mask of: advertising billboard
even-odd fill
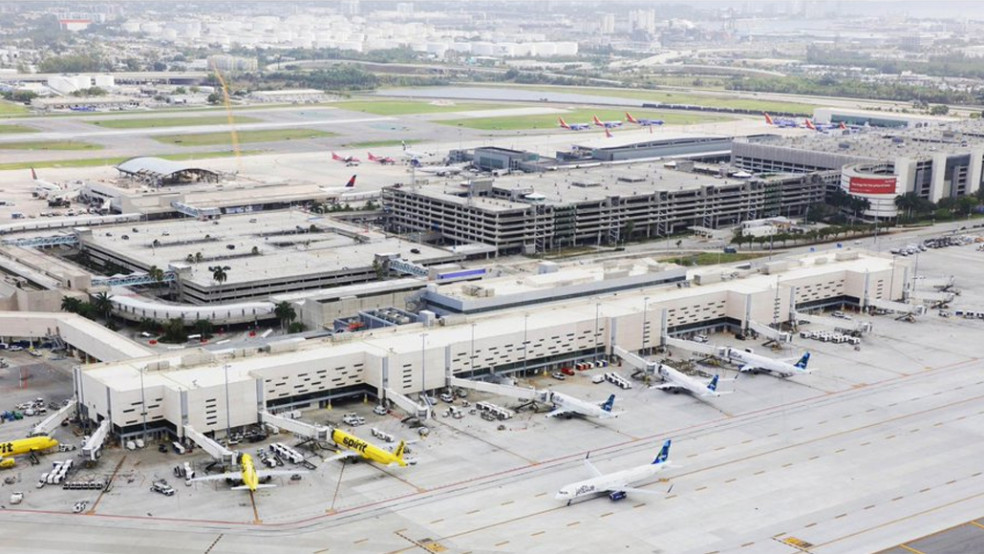
[[[896,176],[889,177],[868,178],[864,177],[850,177],[849,186],[849,192],[856,194],[895,194],[896,188]]]

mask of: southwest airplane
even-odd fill
[[[299,470],[257,470],[251,456],[245,453],[240,453],[238,461],[241,470],[237,472],[228,472],[219,474],[193,478],[189,481],[234,480],[242,481],[243,485],[232,487],[232,490],[247,490],[254,492],[260,488],[271,488],[277,486],[269,484],[260,484],[260,480],[269,477],[277,475],[290,475],[307,472]]]
[[[664,121],[660,119],[653,119],[641,118],[637,119],[633,117],[629,112],[625,112],[626,120],[630,123],[634,123],[643,126],[663,125]]]
[[[648,479],[668,467],[668,454],[672,440],[666,440],[652,463],[605,475],[592,465],[586,456],[584,461],[586,466],[593,474],[593,478],[563,486],[554,497],[559,500],[567,500],[567,505],[577,498],[605,493],[609,493],[609,498],[614,501],[624,499],[627,493],[662,494],[661,492],[629,487],[632,483]]]
[[[707,384],[686,375],[674,368],[665,364],[658,364],[657,369],[658,376],[663,380],[662,384],[649,387],[661,390],[674,392],[683,391],[688,392],[699,397],[718,397],[723,394],[717,390],[719,375],[715,375]]]
[[[382,165],[391,165],[395,164],[395,160],[390,157],[381,157],[375,156],[370,152],[368,152],[368,159],[371,161],[376,162]]]
[[[608,128],[620,127],[624,123],[620,120],[608,121],[602,121],[595,115],[592,120],[594,125],[603,127]]]
[[[351,458],[360,457],[386,466],[397,464],[402,467],[406,467],[407,463],[403,458],[406,442],[401,440],[397,447],[391,452],[376,446],[339,429],[332,429],[331,440],[348,451],[326,459],[326,462]]]
[[[332,159],[335,161],[340,161],[340,162],[356,164],[360,162],[360,160],[351,155],[343,157],[339,155],[332,151]]]
[[[577,131],[589,129],[591,125],[586,123],[576,123],[570,124],[566,123],[563,118],[558,118],[558,122],[560,127],[566,129],[566,130]]]
[[[810,373],[807,367],[810,357],[810,353],[806,351],[794,364],[789,361],[779,360],[756,354],[747,351],[731,348],[727,348],[724,358],[731,363],[740,363],[739,371],[755,373],[765,371],[784,377]]]
[[[0,443],[0,469],[12,468],[15,464],[15,456],[41,452],[58,446],[59,442],[47,436],[38,436],[34,437]]]
[[[800,124],[794,120],[788,119],[774,119],[766,113],[764,113],[765,120],[768,125],[783,128],[798,128],[806,126]]]
[[[824,132],[835,129],[840,130],[847,130],[847,126],[842,122],[838,124],[818,124],[809,119],[805,119],[804,122],[805,127],[811,130],[822,132]]]
[[[551,417],[565,416],[569,418],[575,415],[604,419],[617,417],[622,412],[612,412],[612,408],[615,400],[615,395],[610,395],[607,401],[600,404],[589,402],[554,391],[550,392],[550,398],[555,408],[545,417]]]

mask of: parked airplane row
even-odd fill
[[[614,128],[621,127],[626,122],[643,126],[656,126],[663,125],[664,121],[660,119],[638,118],[633,117],[630,113],[625,112],[625,120],[602,121],[596,116],[592,116],[592,123],[567,123],[562,117],[558,119],[558,126],[566,130],[577,131],[586,130],[592,128],[592,126],[605,128],[606,130]]]

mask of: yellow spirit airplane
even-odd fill
[[[10,468],[15,465],[15,456],[40,452],[58,446],[58,441],[47,436],[39,436],[0,443],[0,469]]]
[[[254,493],[257,489],[264,488],[271,488],[277,486],[270,484],[261,484],[259,480],[278,475],[291,475],[299,473],[306,473],[305,471],[285,470],[257,470],[254,464],[252,456],[242,452],[237,460],[241,470],[237,472],[228,472],[219,474],[193,478],[189,481],[235,480],[243,482],[243,485],[232,487],[232,490],[248,490]]]
[[[402,467],[407,467],[407,462],[403,459],[406,443],[401,440],[397,447],[391,452],[385,449],[376,446],[350,434],[338,429],[332,429],[331,438],[338,446],[348,449],[348,451],[326,459],[326,462],[342,459],[360,457],[386,466],[397,464]]]

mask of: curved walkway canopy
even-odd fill
[[[135,157],[122,162],[116,166],[117,170],[129,177],[139,179],[154,185],[177,184],[203,181],[208,182],[217,182],[220,176],[217,172],[195,166],[154,157]]]

